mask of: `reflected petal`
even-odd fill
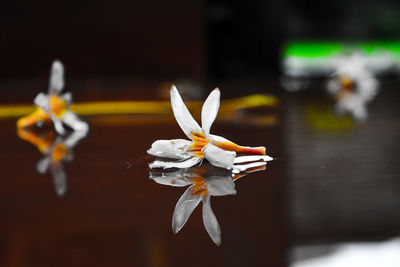
[[[41,174],[47,173],[46,172],[48,169],[51,163],[51,157],[45,157],[39,161],[36,166],[37,171]]]
[[[186,159],[192,156],[190,154],[186,152],[188,147],[190,146],[192,142],[187,140],[181,139],[174,139],[172,140],[158,140],[153,143],[151,147],[147,152],[149,154],[154,156],[161,157],[176,159]]]
[[[61,119],[63,123],[64,123],[70,127],[75,131],[84,132],[88,132],[89,128],[89,125],[85,122],[80,119],[76,114],[70,111],[66,111],[63,115]]]
[[[243,172],[249,169],[258,167],[263,166],[265,166],[267,163],[263,161],[264,162],[255,162],[247,164],[235,165],[234,166],[232,172],[234,173],[238,173]]]
[[[152,170],[150,171],[149,178],[160,184],[177,187],[181,187],[186,186],[192,184],[191,182],[186,179],[194,176],[194,174],[192,174],[186,169],[180,169],[175,171],[165,173],[165,172],[156,171]]]
[[[206,195],[203,199],[203,207],[202,211],[203,217],[203,222],[206,229],[209,235],[213,241],[216,245],[220,245],[221,243],[221,232],[219,224],[214,213],[211,208],[210,201],[210,195]]]
[[[170,92],[171,102],[172,109],[177,122],[187,137],[191,139],[192,134],[190,133],[195,132],[201,132],[201,129],[197,122],[194,119],[188,110],[184,103],[175,86],[173,85]]]
[[[190,216],[201,200],[201,196],[196,195],[192,195],[192,187],[194,186],[190,186],[184,193],[180,198],[177,203],[173,214],[172,223],[172,228],[174,233],[176,233],[180,231],[180,230],[185,224]]]
[[[189,168],[195,165],[201,161],[203,159],[199,157],[194,157],[187,159],[187,160],[175,162],[163,161],[157,160],[149,164],[149,167],[152,168],[161,168],[165,169],[170,168]]]
[[[57,164],[52,167],[53,182],[57,196],[60,197],[64,196],[67,190],[67,177],[65,172],[61,166],[62,165]]]
[[[215,120],[218,113],[219,108],[220,104],[220,92],[218,88],[215,88],[210,94],[204,103],[202,107],[201,117],[202,123],[202,127],[206,136],[208,136],[210,131],[211,126]]]
[[[55,94],[55,95],[59,94],[62,90],[64,86],[64,68],[63,64],[59,61],[55,60],[52,65],[49,84],[49,94],[51,95]]]
[[[228,169],[232,169],[234,160],[236,153],[231,151],[227,151],[220,148],[210,143],[205,146],[204,151],[205,158],[213,165],[218,167],[222,167]]]
[[[236,194],[235,185],[235,184],[231,176],[213,176],[205,179],[205,182],[207,186],[208,192],[211,196],[217,196],[232,195]]]

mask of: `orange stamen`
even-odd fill
[[[53,161],[57,162],[66,156],[68,152],[67,151],[66,147],[62,144],[59,144],[53,148],[53,150],[52,157]]]
[[[35,125],[38,121],[42,120],[44,123],[48,123],[50,122],[50,118],[48,114],[45,113],[42,109],[38,108],[36,108],[36,110],[30,114],[24,117],[20,118],[17,122],[17,127],[20,129],[30,126],[31,126]]]
[[[200,177],[195,177],[190,179],[193,184],[192,191],[192,195],[203,196],[208,192],[207,186],[205,183],[204,178]]]
[[[50,99],[50,105],[51,113],[55,115],[59,118],[63,117],[62,116],[65,112],[67,108],[67,106],[66,102],[61,99],[56,95],[53,95]]]
[[[193,152],[195,157],[204,157],[204,151],[203,153],[204,147],[211,141],[205,137],[207,136],[200,132],[191,132],[193,142],[189,150],[189,152]]]

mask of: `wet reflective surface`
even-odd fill
[[[63,162],[63,170],[68,176],[66,189],[60,198],[53,179],[54,175],[51,171],[41,174],[37,172],[38,164],[45,156],[34,145],[18,137],[15,119],[0,119],[0,266],[205,266],[289,266],[291,260],[308,258],[311,253],[293,256],[291,250],[307,245],[320,246],[339,242],[383,240],[399,236],[400,183],[398,158],[400,125],[398,104],[399,94],[394,85],[383,85],[379,94],[369,106],[369,117],[365,123],[355,123],[348,117],[337,118],[331,114],[332,103],[320,89],[292,94],[281,92],[275,84],[257,84],[219,85],[225,97],[261,92],[274,93],[280,97],[282,105],[278,108],[253,111],[242,110],[237,113],[237,119],[215,120],[212,131],[238,143],[253,146],[263,145],[267,147],[267,154],[277,159],[268,163],[265,170],[251,173],[233,182],[231,173],[221,169],[209,176],[219,176],[237,193],[212,198],[212,208],[221,230],[221,246],[215,246],[203,224],[202,208],[197,207],[177,235],[172,232],[171,225],[175,206],[188,187],[196,185],[201,193],[209,178],[201,176],[204,170],[189,170],[192,181],[183,188],[165,185],[160,176],[169,177],[163,172],[151,173],[147,165],[155,158],[145,153],[153,141],[159,139],[171,139],[184,136],[172,116],[87,116],[82,118],[90,124],[90,134],[73,145],[73,161]],[[154,84],[98,82],[99,88],[84,82],[71,81],[76,101],[144,99],[161,99]],[[30,103],[37,92],[33,92],[34,83],[20,84],[21,91],[3,90],[0,94],[1,104]],[[47,141],[49,148],[68,141],[69,135],[62,139],[47,134],[36,137]],[[112,91],[100,90],[110,85],[123,89]],[[16,88],[16,84],[8,83],[1,88]],[[274,119],[262,124],[263,115]],[[181,177],[183,173],[175,173],[173,177]],[[193,114],[197,120],[200,114]]]

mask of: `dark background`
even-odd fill
[[[333,1],[302,0],[268,1],[257,0],[241,1],[216,0],[203,1],[199,0],[187,1],[178,0],[164,1],[157,0],[147,1],[47,1],[18,0],[3,2],[0,11],[0,78],[7,79],[22,77],[36,77],[41,74],[46,74],[53,59],[58,57],[66,64],[69,75],[88,77],[129,75],[133,77],[148,78],[189,78],[197,80],[268,79],[279,74],[280,52],[285,41],[295,39],[324,39],[347,40],[394,39],[400,37],[400,2],[395,0],[377,1],[346,0]]]

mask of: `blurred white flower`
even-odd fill
[[[216,166],[228,169],[232,169],[235,161],[236,153],[237,152],[259,155],[257,160],[261,160],[268,161],[273,159],[265,154],[265,147],[248,147],[240,146],[220,136],[210,134],[210,129],[212,124],[216,118],[219,109],[220,101],[220,93],[219,89],[213,90],[203,104],[201,115],[202,127],[195,121],[185,105],[175,86],[172,86],[170,91],[172,108],[175,117],[182,130],[191,141],[182,139],[164,140],[159,140],[155,141],[147,152],[154,156],[181,160],[179,161],[169,162],[156,160],[150,164],[150,168],[186,168],[194,166],[205,158],[212,164]]]
[[[75,131],[88,131],[89,127],[87,123],[79,119],[79,117],[74,113],[68,110],[68,108],[72,103],[72,94],[69,92],[62,94],[60,94],[64,86],[64,69],[63,65],[59,60],[55,60],[52,65],[51,73],[50,76],[48,94],[40,93],[36,96],[34,100],[34,104],[44,111],[50,118],[53,123],[56,130],[59,134],[64,134],[65,130],[63,124],[65,124],[72,128]]]
[[[335,64],[336,68],[334,75],[327,84],[327,90],[336,100],[335,110],[340,114],[349,113],[358,121],[362,121],[367,118],[368,114],[366,106],[376,95],[378,91],[379,83],[373,75],[367,68],[367,61],[365,56],[359,53],[355,53],[349,56],[345,56],[338,58]]]

